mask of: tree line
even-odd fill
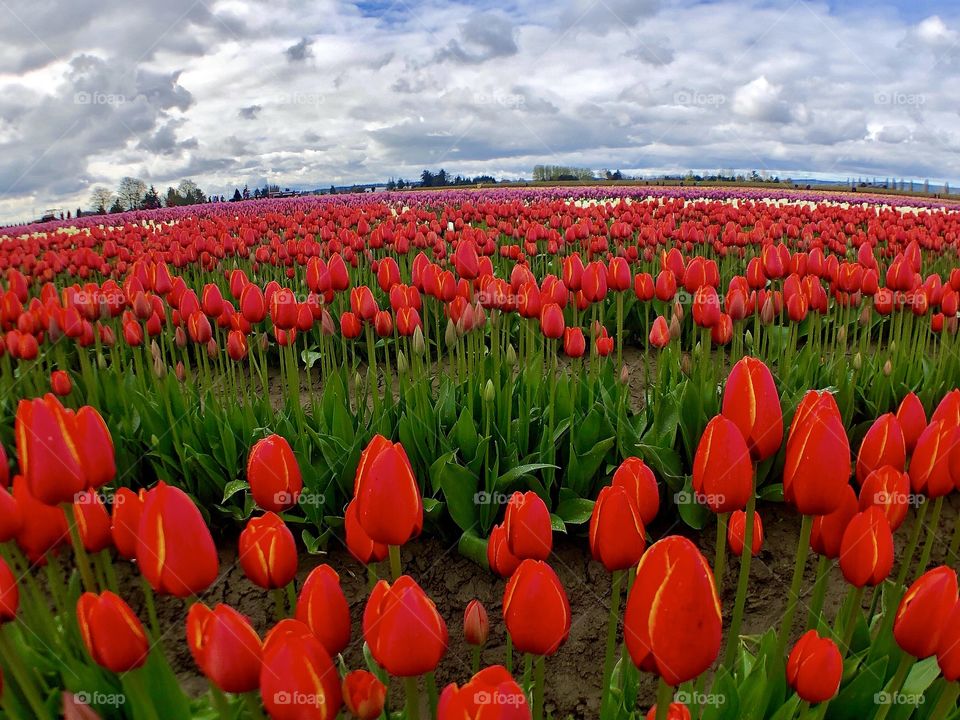
[[[176,187],[170,186],[162,196],[153,185],[147,186],[143,180],[129,176],[122,178],[115,192],[101,185],[92,189],[90,200],[90,211],[94,214],[115,213],[134,210],[144,210],[200,204],[208,202],[208,198],[202,190],[194,181],[187,179],[180,182]]]

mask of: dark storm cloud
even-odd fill
[[[311,45],[312,41],[304,36],[300,41],[286,49],[285,53],[288,59],[292,62],[301,62],[312,56]]]
[[[241,108],[238,113],[240,117],[246,120],[254,120],[262,109],[261,105],[255,104]]]

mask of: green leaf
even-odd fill
[[[566,524],[580,525],[589,521],[592,514],[595,503],[591,500],[580,498],[575,498],[560,502],[556,509],[556,514]]]
[[[686,524],[692,528],[699,530],[706,526],[711,514],[709,510],[706,506],[699,504],[696,500],[692,485],[692,481],[689,476],[685,482],[681,491],[674,496],[677,508],[680,515]]]
[[[563,519],[555,514],[551,513],[550,517],[551,521],[551,526],[553,530],[557,532],[566,533],[566,527]]]
[[[497,479],[496,486],[498,490],[503,490],[507,489],[516,481],[525,475],[529,475],[539,470],[550,468],[558,469],[558,466],[545,463],[529,463],[513,467]]]
[[[224,503],[234,495],[239,492],[249,489],[249,483],[245,480],[234,480],[227,483],[224,487],[223,497],[220,503]]]
[[[830,703],[827,714],[828,720],[860,720],[871,716],[876,712],[875,695],[883,689],[887,662],[887,658],[882,658],[860,670],[850,683],[841,688],[836,698]]]

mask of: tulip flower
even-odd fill
[[[513,555],[509,548],[506,536],[506,531],[503,525],[494,525],[489,536],[487,546],[487,553],[488,565],[493,572],[502,578],[510,578],[520,564],[520,559]]]
[[[146,662],[149,649],[148,639],[141,622],[126,603],[114,593],[106,591],[99,595],[87,591],[79,598],[76,610],[77,622],[83,642],[92,659],[99,665],[115,673],[123,673],[140,667]]]
[[[543,561],[548,558],[552,549],[552,529],[549,511],[541,498],[533,490],[522,493],[518,491],[513,494],[508,502],[503,524],[509,549],[512,555],[522,560],[529,558]]]
[[[329,655],[309,628],[298,620],[284,619],[273,627],[264,638],[260,676],[260,691],[264,706],[272,720],[334,720],[342,705],[341,684],[339,675]]]
[[[708,423],[702,435],[695,455],[692,482],[698,501],[707,505],[714,513],[727,513],[746,507],[753,493],[753,466],[750,453],[741,431],[736,424],[723,415],[718,415]]]
[[[74,418],[52,394],[41,398],[20,401],[17,408],[14,431],[21,471],[29,486],[31,495],[41,502],[50,505],[72,502],[75,496],[87,486],[86,478],[78,449],[72,435]]]
[[[23,526],[24,520],[19,504],[14,496],[4,488],[0,487],[0,543],[5,543],[11,541],[19,534]]]
[[[960,678],[960,600],[953,607],[946,621],[941,629],[936,655],[938,664],[945,680],[950,683],[956,683]],[[957,696],[954,692],[954,703]]]
[[[111,532],[113,543],[120,555],[126,559],[131,560],[136,557],[140,519],[147,491],[141,489],[138,493],[128,488],[119,488],[113,496],[111,523]]]
[[[847,485],[841,492],[841,501],[838,507],[832,513],[815,517],[811,530],[810,547],[814,552],[831,559],[837,559],[840,555],[842,538],[849,522],[858,513],[858,502],[856,494],[851,486]]]
[[[783,431],[782,412],[776,386],[769,368],[760,360],[750,357],[744,357],[734,365],[727,379],[723,395],[722,414],[733,422],[740,430],[755,462],[761,462],[776,453],[781,444]]]
[[[400,443],[392,443],[381,435],[376,435],[362,452],[355,476],[354,493],[358,522],[370,539],[396,549],[390,549],[391,567],[395,577],[400,573],[399,546],[420,534],[423,524],[423,506],[420,489],[405,451]]]
[[[946,566],[940,566],[925,573],[911,585],[900,601],[893,623],[893,632],[897,643],[905,652],[918,659],[923,659],[936,654],[941,634],[948,625],[949,618],[958,600],[958,583],[956,571]]]
[[[352,501],[346,506],[344,522],[346,545],[352,556],[364,565],[380,562],[388,556],[388,547],[381,543],[377,543],[370,539],[361,525],[357,517],[357,506],[356,501]]]
[[[257,504],[266,510],[274,512],[281,512],[296,505],[303,486],[301,473],[292,449],[286,439],[275,434],[259,440],[251,449],[247,464],[247,477],[251,492]]]
[[[374,720],[382,714],[386,700],[387,688],[377,677],[367,670],[355,670],[346,675],[342,684],[342,695],[344,703],[352,714],[359,720]]]
[[[919,437],[927,425],[927,419],[923,405],[915,393],[911,392],[905,396],[897,410],[896,416],[904,436],[906,452],[912,453]]]
[[[685,704],[678,702],[671,702],[664,717],[664,720],[691,720],[691,714],[689,709]],[[647,713],[646,720],[656,720],[657,716],[657,706],[655,703]]]
[[[648,338],[649,343],[654,347],[659,349],[667,346],[671,340],[670,331],[666,320],[662,315],[658,315],[653,322]]]
[[[861,589],[866,585],[877,585],[887,577],[893,564],[893,544],[890,526],[882,509],[874,506],[854,516],[848,524],[841,541],[840,558],[840,566],[844,576],[851,585]]]
[[[719,653],[721,641],[721,609],[712,572],[704,557],[690,540],[679,536],[669,536],[653,544],[646,552],[638,565],[636,579],[628,596],[624,620],[624,635],[626,645],[635,666],[654,669],[666,684],[673,687],[695,678],[712,664]]]
[[[272,512],[267,512],[263,516],[251,518],[239,537],[239,561],[245,575],[255,584],[265,589],[276,589],[285,587],[294,579],[297,568],[297,553],[296,546],[292,533],[280,517]]]
[[[39,501],[31,494],[25,478],[21,475],[15,475],[13,482],[13,496],[23,520],[16,536],[17,543],[32,563],[38,563],[44,560],[46,554],[65,542],[69,538],[67,520],[62,507],[54,507]]]
[[[86,551],[90,553],[96,553],[106,549],[112,544],[111,527],[110,518],[98,494],[89,490],[78,494],[73,504],[73,515],[81,541]]]
[[[742,556],[744,549],[746,530],[746,513],[738,510],[732,513],[729,520],[727,530],[727,541],[731,551],[736,556]],[[759,554],[763,543],[763,527],[760,515],[755,512],[751,548],[751,553],[754,557]]]
[[[624,487],[614,485],[602,488],[593,509],[589,527],[589,537],[591,553],[594,559],[602,563],[608,572],[615,572],[634,566],[643,554],[646,544],[644,527],[637,508]]]
[[[465,609],[464,616],[464,636],[467,643],[473,646],[482,646],[486,643],[489,632],[489,623],[487,614],[485,608],[479,600],[474,599],[469,602]]]
[[[885,465],[869,473],[863,481],[859,498],[859,510],[863,511],[874,505],[881,507],[884,511],[891,528],[894,532],[901,526],[905,519],[910,505],[910,482],[909,475],[893,466]]]
[[[186,630],[188,645],[195,662],[209,681],[223,692],[242,693],[254,691],[259,687],[262,646],[260,638],[247,619],[228,605],[218,604],[212,610],[202,603],[197,601],[190,608],[187,615]]]
[[[141,571],[153,590],[183,598],[204,592],[217,577],[219,564],[216,547],[200,512],[186,493],[161,481],[146,496],[140,520],[136,558]]]
[[[339,575],[328,564],[322,564],[312,570],[305,581],[296,604],[295,618],[307,625],[320,641],[329,655],[332,657],[342,653],[349,643],[351,635],[351,624],[349,607],[341,587]]]
[[[0,557],[0,624],[14,620],[17,614],[19,607],[19,591],[16,578],[5,560]]]
[[[856,479],[861,484],[871,472],[883,466],[890,466],[903,470],[906,462],[906,448],[904,435],[896,416],[892,413],[887,413],[876,420],[867,431],[861,444],[856,463]]]
[[[69,375],[63,370],[56,370],[51,373],[51,388],[54,394],[62,397],[70,394],[72,387],[72,383]]]
[[[616,470],[612,479],[612,485],[624,487],[637,507],[642,523],[646,526],[653,522],[658,512],[660,498],[657,480],[652,470],[639,457],[627,457]]]
[[[821,638],[815,630],[809,630],[797,642],[789,654],[786,671],[788,685],[807,703],[819,703],[829,701],[837,694],[843,673],[843,658],[836,644],[830,638]]]
[[[461,687],[453,683],[444,688],[440,696],[437,711],[437,720],[529,720],[531,713],[525,693],[506,668],[496,664],[474,674],[472,678]]]

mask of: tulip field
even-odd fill
[[[933,720],[960,718],[960,501],[960,206],[912,198],[762,189],[633,186],[393,192],[207,204],[0,229],[0,717],[7,718],[536,720],[793,720]]]

